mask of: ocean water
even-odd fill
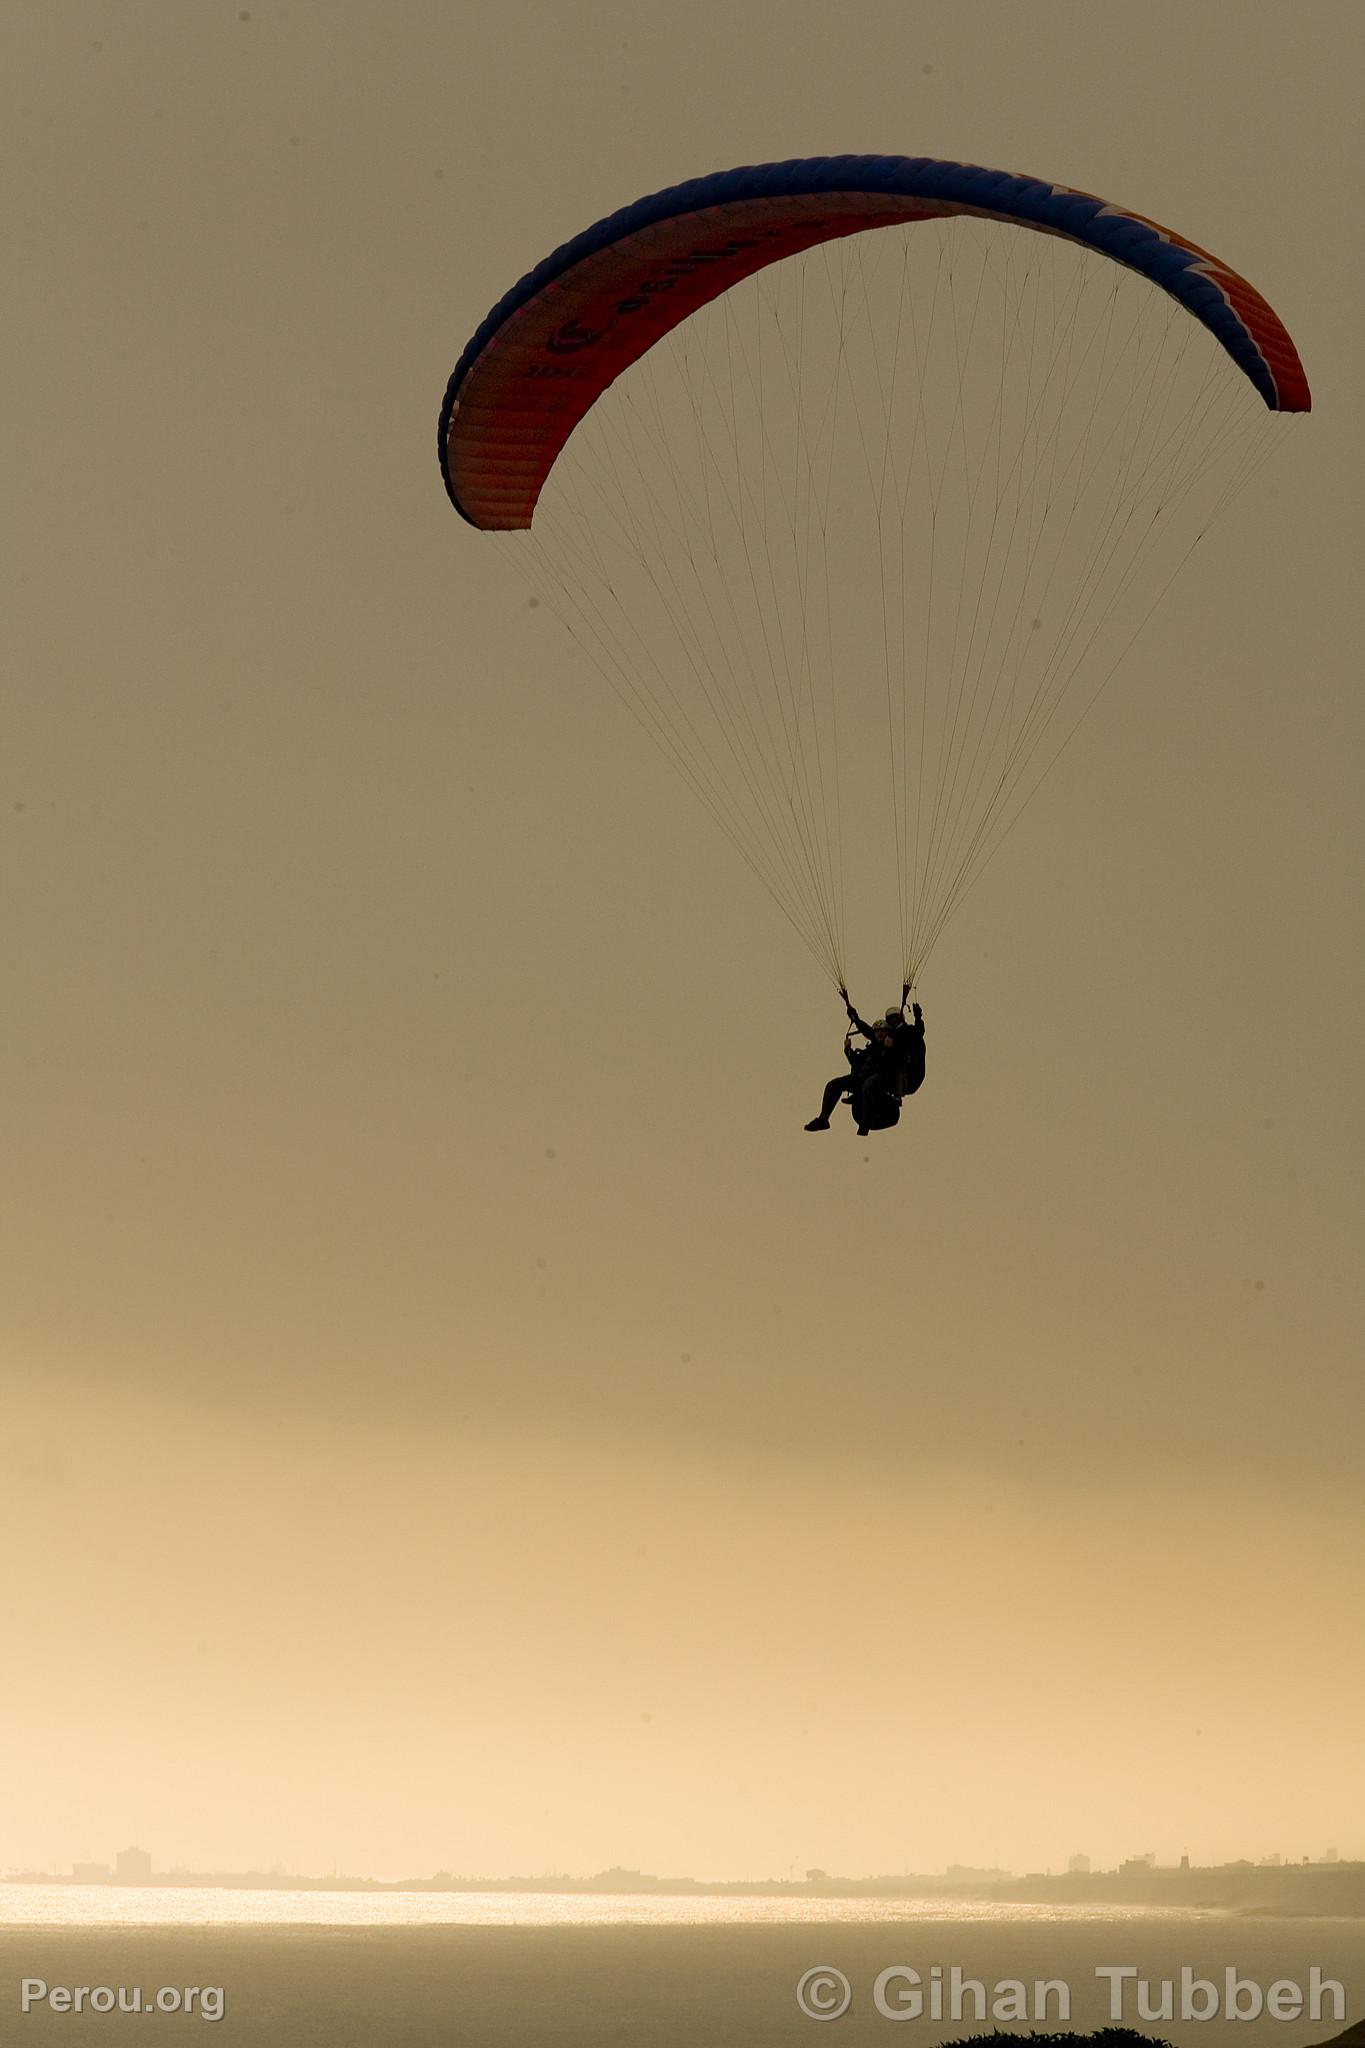
[[[990,1999],[1033,1998],[1034,1980],[1060,1981],[1069,1991],[1069,2013],[1049,2005],[1008,2024],[1086,2030],[1116,2018],[1184,2048],[1265,2048],[1327,2042],[1365,2012],[1365,1929],[1359,1921],[1266,1919],[1209,1913],[1069,1912],[1022,1906],[943,1910],[942,1902],[513,1894],[198,1893],[106,1888],[0,1886],[0,2039],[78,2047],[219,2037],[260,2048],[631,2048],[754,2048],[800,2042],[939,2044],[991,2028]],[[1226,1971],[1241,1981],[1244,2009],[1276,1984],[1300,1986],[1306,2003],[1299,2018],[1227,2016]],[[1182,1968],[1217,1993],[1217,2017],[1179,2019]],[[1136,1982],[1096,1974],[1126,1968],[1140,1973],[1154,2007],[1171,1984],[1173,2019],[1145,2021],[1136,2009]],[[989,2007],[979,2019],[974,1994],[963,1991],[959,2018],[951,2013],[952,1970],[981,1983]],[[1314,1973],[1343,1987],[1344,2010],[1327,1994],[1315,2019],[1306,2007]],[[915,1988],[906,1972],[917,1971],[924,2010],[919,2017],[889,2017]],[[142,2006],[138,2012],[90,2010],[96,1990]],[[831,2018],[846,1985],[848,2011]]]
[[[125,1885],[0,1884],[0,1925],[83,1927],[228,1926],[562,1926],[846,1924],[953,1920],[1002,1924],[1116,1922],[1210,1917],[1201,1910],[1099,1905],[1065,1906],[937,1898],[820,1897],[773,1895],[625,1893],[338,1891]]]

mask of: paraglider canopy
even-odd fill
[[[452,503],[473,524],[484,529],[528,528],[545,478],[574,428],[613,380],[691,313],[763,268],[825,241],[918,220],[973,215],[1065,236],[1139,272],[1170,294],[1207,327],[1273,410],[1307,411],[1309,390],[1294,344],[1272,309],[1243,277],[1175,232],[1084,192],[1017,175],[928,158],[845,156],[741,168],[672,187],[612,214],[553,253],[499,302],[473,337],[450,380],[441,419],[441,462]]]
[[[493,531],[757,875],[838,988],[850,985],[851,946],[890,981],[888,909],[898,906],[900,983],[916,985],[931,949],[1209,525],[1259,467],[1286,415],[1310,409],[1307,378],[1284,324],[1246,279],[1183,235],[1090,194],[1029,177],[925,158],[845,155],[742,168],[675,185],[608,216],[552,253],[496,304],[459,357],[440,412],[440,463],[451,502],[470,525]]]

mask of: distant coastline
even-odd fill
[[[707,1880],[614,1868],[584,1878],[563,1874],[492,1878],[439,1872],[432,1876],[393,1879],[248,1870],[241,1872],[150,1872],[138,1879],[29,1871],[8,1873],[0,1882],[65,1886],[92,1883],[114,1889],[156,1887],[347,1892],[627,1894],[909,1899],[1064,1906],[1120,1905],[1206,1910],[1282,1918],[1365,1918],[1365,1861],[1307,1865],[1232,1864],[1209,1867],[1163,1867],[1130,1863],[1115,1871],[1010,1874],[909,1874],[851,1878],[811,1870],[803,1879]]]

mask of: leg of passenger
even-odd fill
[[[841,1099],[847,1094],[849,1086],[849,1076],[845,1074],[834,1078],[825,1087],[820,1111],[817,1117],[804,1126],[807,1131],[828,1129],[831,1114]]]
[[[827,1084],[824,1091],[821,1108],[821,1117],[827,1120],[837,1105],[848,1096],[850,1085],[850,1078],[848,1074],[832,1078]]]

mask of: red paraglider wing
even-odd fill
[[[647,198],[595,225],[546,259],[494,308],[467,347],[448,385],[440,423],[440,454],[447,490],[461,516],[483,529],[527,529],[547,475],[575,427],[618,376],[689,315],[758,270],[824,241],[925,218],[971,214],[1065,236],[1149,277],[1207,327],[1273,410],[1307,411],[1311,397],[1297,351],[1278,317],[1254,288],[1208,253],[1161,226],[1084,193],[1005,173],[927,159],[849,157],[806,160],[716,174]]]

